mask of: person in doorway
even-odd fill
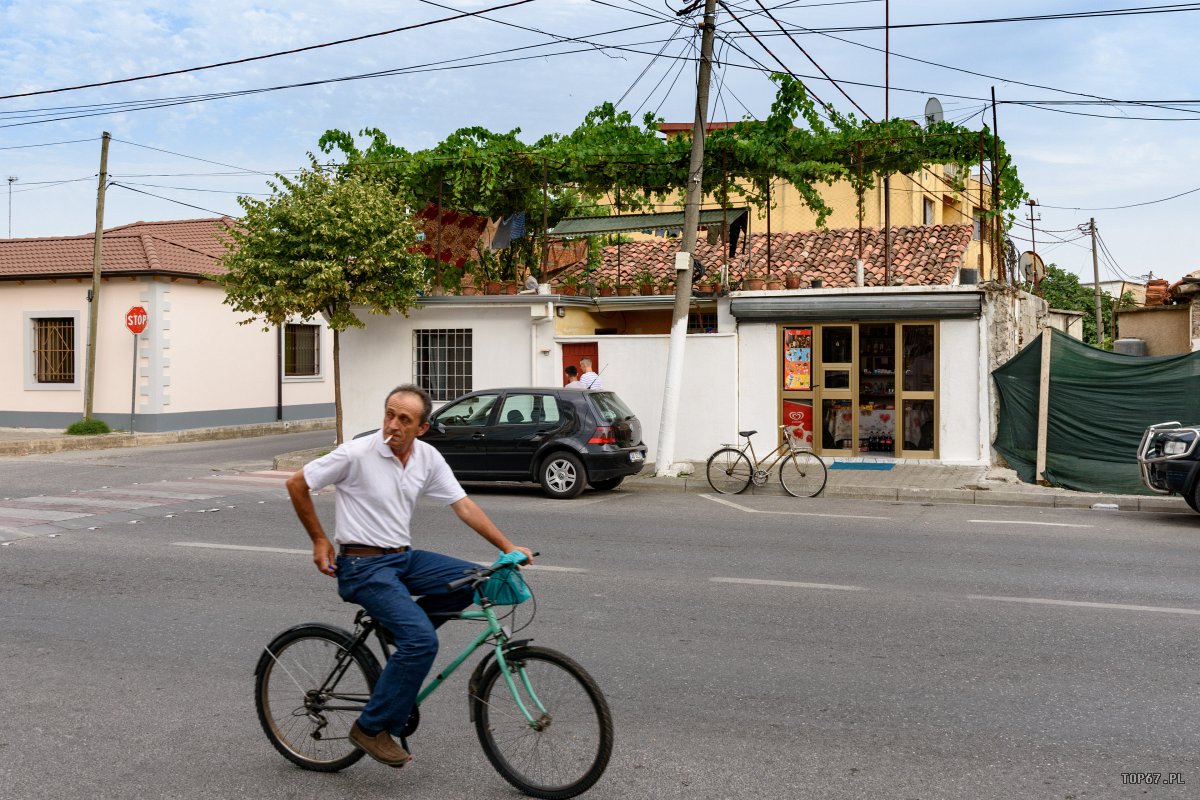
[[[428,429],[432,402],[427,392],[411,383],[395,388],[387,395],[382,429],[371,435],[347,442],[293,474],[286,483],[295,511],[312,542],[314,563],[321,573],[338,579],[338,593],[344,601],[359,604],[393,636],[395,648],[358,720],[353,724],[348,738],[354,745],[385,765],[401,768],[411,757],[392,737],[400,734],[410,715],[419,690],[436,657],[438,645],[436,630],[448,617],[473,603],[474,591],[470,586],[451,592],[446,585],[477,566],[471,562],[429,551],[412,549],[411,518],[417,499],[424,496],[451,507],[460,520],[502,552],[522,551],[531,561],[532,551],[514,545],[462,489],[438,450],[417,438]],[[335,509],[337,554],[319,519],[310,493],[328,485],[336,485]]]
[[[593,369],[593,364],[590,358],[586,357],[580,359],[580,367],[584,373],[579,377],[579,381],[583,384],[585,388],[593,390],[599,390],[603,388],[600,376]]]
[[[588,388],[579,380],[578,370],[574,365],[570,365],[565,368],[564,373],[566,377],[566,382],[563,388],[572,389],[584,389]]]

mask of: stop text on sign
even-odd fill
[[[148,314],[145,308],[140,306],[134,306],[129,310],[125,316],[125,324],[130,331],[135,334],[141,334],[145,329],[148,322]]]

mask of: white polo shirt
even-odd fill
[[[336,524],[334,541],[339,544],[353,543],[383,547],[411,546],[410,522],[418,498],[426,496],[444,505],[450,505],[467,496],[439,451],[419,438],[415,441],[406,467],[383,442],[382,431],[369,436],[345,442],[332,452],[306,465],[304,471],[306,483],[314,491],[329,485],[337,487],[335,502]]]

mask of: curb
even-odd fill
[[[1182,498],[1177,497],[1081,493],[1063,489],[1030,488],[1026,489],[980,489],[914,488],[827,484],[819,497],[933,504],[956,504],[1080,509],[1087,510],[1100,505],[1105,510],[1193,514]],[[623,490],[692,493],[712,493],[712,488],[698,472],[676,478],[654,476],[647,466],[647,474],[628,478],[622,485]],[[274,470],[295,470],[327,452],[329,447],[284,454],[274,460]],[[788,496],[777,483],[762,488],[751,486],[744,495]]]
[[[11,441],[0,441],[0,456],[18,456],[69,451],[111,449],[176,443],[258,437],[278,434],[324,430],[332,430],[335,424],[332,418],[290,421],[237,426],[229,426],[149,433],[118,433],[90,436],[63,436]]]
[[[856,499],[915,503],[1014,506],[1089,510],[1101,505],[1104,510],[1194,514],[1183,499],[1178,497],[1079,493],[1061,489],[1025,490],[920,488],[908,488],[849,485],[827,485],[818,498]],[[622,484],[622,488],[652,491],[706,493],[713,492],[706,480],[693,475],[679,478],[633,477]],[[764,489],[750,487],[745,494],[787,496],[779,486],[769,486]]]

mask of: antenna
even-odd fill
[[[20,179],[16,176],[11,175],[7,176],[8,188],[8,238],[12,238],[12,192],[13,184]]]
[[[930,97],[927,101],[924,112],[926,127],[932,127],[935,123],[943,121],[944,117],[943,109],[939,100],[934,97]]]

